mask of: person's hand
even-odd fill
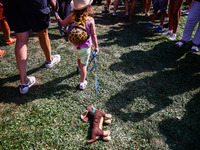
[[[54,12],[58,12],[59,9],[58,4],[56,0],[50,0],[50,3],[52,7],[52,9]]]
[[[99,52],[99,50],[100,49],[96,48],[95,47],[94,51],[97,52],[97,56]]]

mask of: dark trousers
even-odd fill
[[[70,13],[71,15],[71,5],[70,7],[71,0],[57,0],[57,1],[59,4],[59,9],[58,13],[61,19],[64,20]]]

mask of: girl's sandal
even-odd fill
[[[178,48],[183,47],[181,46],[185,43],[180,41],[176,43],[176,47],[180,47]]]
[[[6,45],[10,45],[16,42],[16,37],[10,37],[9,41],[6,41],[5,43]]]
[[[191,51],[194,52],[198,52],[199,50],[197,46],[192,46]]]

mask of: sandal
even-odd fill
[[[198,52],[199,50],[197,46],[192,46],[191,51],[194,52]]]
[[[176,43],[176,47],[181,48],[179,47],[183,47],[181,46],[185,43],[180,41]]]
[[[5,43],[6,45],[10,45],[16,42],[16,37],[10,37],[9,41],[6,41]]]

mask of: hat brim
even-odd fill
[[[73,0],[71,2],[71,7],[76,10],[80,10],[83,9],[92,4],[93,0],[89,0],[91,1],[86,5],[81,7],[76,7],[73,2]]]

